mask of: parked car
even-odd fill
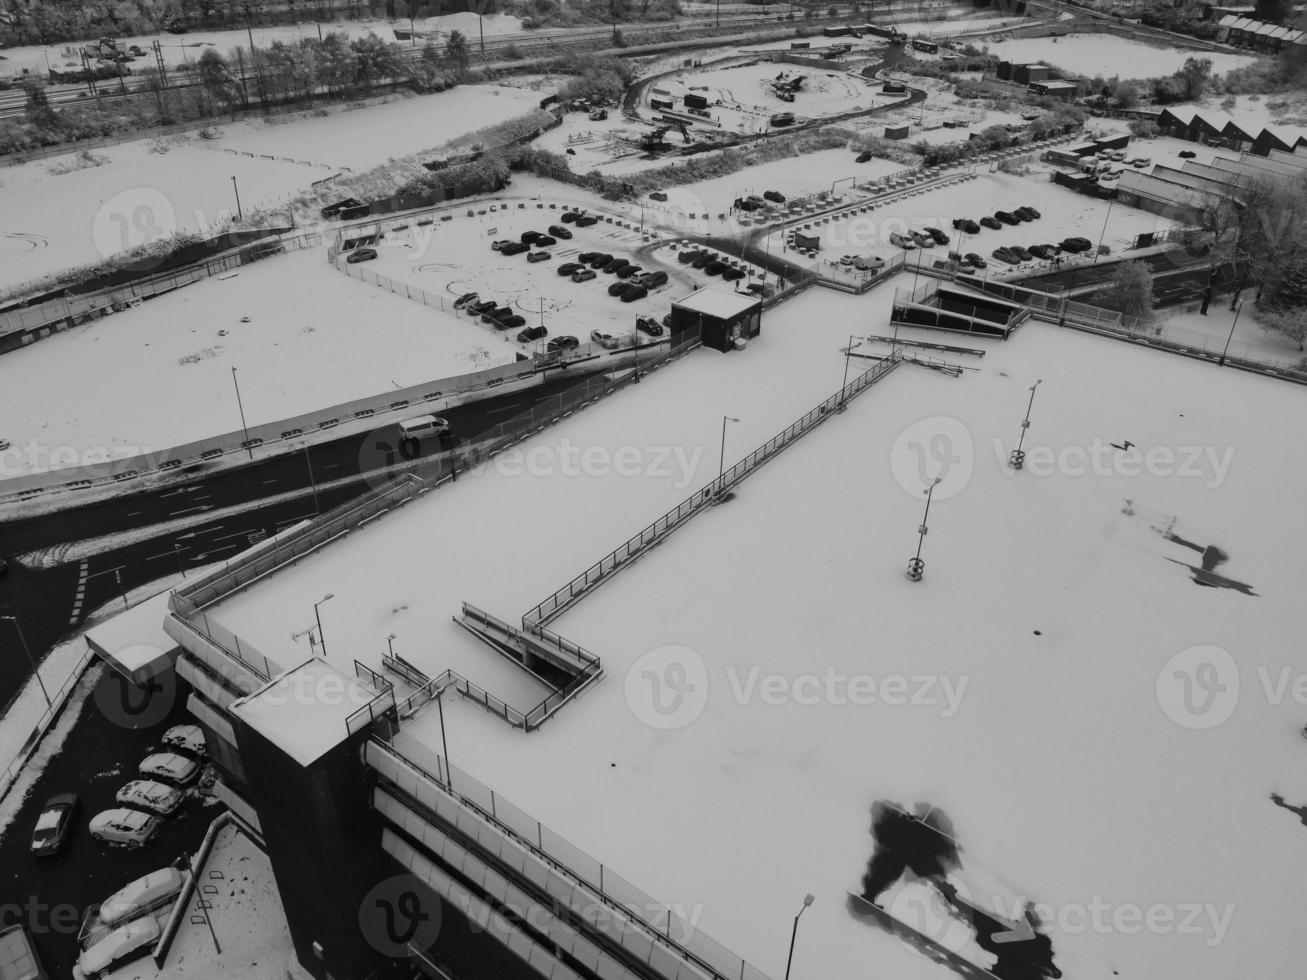
[[[953,219],[952,225],[956,230],[960,230],[967,234],[978,234],[980,230],[980,226],[973,219]]]
[[[778,191],[772,190],[768,190],[763,193],[763,198],[769,202],[781,204],[786,202],[786,196]]]
[[[540,238],[545,237],[541,232],[534,230],[529,230],[520,234],[520,241],[528,245],[534,245]]]
[[[704,250],[691,262],[691,266],[696,269],[702,269],[715,260],[714,253]]]
[[[561,221],[566,224],[574,223],[580,215],[578,212],[572,211],[567,211],[562,214]]]
[[[161,741],[164,746],[172,749],[179,750],[199,758],[205,758],[208,753],[207,743],[202,729],[198,725],[190,724],[174,726],[165,731]]]
[[[594,258],[588,263],[591,269],[599,270],[604,268],[613,260],[613,256],[609,253],[601,253],[596,254]]]
[[[703,252],[697,249],[693,249],[678,253],[678,262],[682,264],[688,264],[696,260]]]
[[[121,888],[100,904],[97,915],[103,925],[114,926],[181,890],[185,881],[184,874],[172,866],[150,873],[134,880]]]
[[[644,287],[638,284],[628,284],[625,289],[620,295],[620,298],[623,303],[630,303],[645,298],[648,294],[648,290]]]
[[[663,202],[668,201],[668,196],[665,192],[659,191],[653,191],[649,196],[651,200]]]
[[[581,215],[576,219],[575,224],[579,227],[589,227],[598,223],[599,218],[591,215]]]
[[[580,269],[572,275],[573,282],[579,283],[595,279],[597,277],[595,272],[591,269]]]
[[[530,245],[520,242],[509,242],[500,249],[500,254],[510,256],[526,252],[530,250]]]
[[[563,335],[550,339],[546,346],[546,350],[550,352],[554,352],[570,350],[579,347],[580,343],[579,339],[574,336],[568,335]]]
[[[475,302],[465,307],[466,311],[475,316],[479,316],[496,308],[498,305],[496,301],[492,299]]]
[[[856,256],[854,262],[854,268],[860,271],[878,271],[884,267],[886,263],[885,260],[877,256]]]
[[[1077,254],[1091,250],[1094,244],[1088,239],[1081,236],[1073,236],[1063,240],[1059,246],[1062,251]]]
[[[576,262],[563,263],[556,267],[556,273],[560,276],[569,276],[583,267],[582,263]]]
[[[746,291],[765,299],[774,295],[774,288],[767,284],[756,282],[748,284]]]
[[[1004,211],[998,211],[993,215],[996,219],[1006,225],[1013,226],[1020,224],[1021,220],[1010,212]]]
[[[726,267],[721,274],[724,281],[735,281],[745,277],[746,274],[744,270],[737,267]]]
[[[520,315],[514,314],[495,321],[496,329],[508,330],[524,326],[526,322],[525,318]]]
[[[548,332],[546,328],[542,326],[535,326],[526,328],[518,333],[516,339],[522,343],[530,343],[541,339],[547,336]]]
[[[610,284],[607,289],[608,295],[612,296],[616,296],[628,287],[628,283],[619,279]]]
[[[185,787],[195,781],[200,776],[201,764],[195,760],[179,754],[164,752],[150,755],[138,765],[138,771],[143,777],[155,779],[177,786]]]
[[[907,235],[916,243],[919,248],[932,248],[937,244],[935,239],[929,235],[919,231],[909,229]]]
[[[352,250],[347,256],[346,260],[348,264],[355,264],[375,259],[379,256],[375,248],[366,247]]]
[[[1023,205],[1015,210],[1015,213],[1019,215],[1028,215],[1030,220],[1038,219],[1042,217],[1042,213],[1032,207],[1027,205]]]
[[[90,822],[89,830],[92,837],[107,844],[129,847],[138,847],[146,843],[157,831],[161,822],[158,818],[137,810],[122,808],[115,808],[98,813]]]
[[[573,236],[573,232],[563,225],[553,225],[549,227],[549,233],[558,239],[570,240]]]
[[[980,269],[986,268],[988,264],[986,260],[977,253],[971,252],[965,254],[964,258],[967,263],[975,268]]]
[[[491,243],[491,247],[493,251],[500,251],[503,246],[509,243],[510,240],[505,239],[503,240],[497,240]]]
[[[864,150],[857,155],[855,159],[855,163],[865,163],[871,160],[873,155],[870,151],[866,151]]]
[[[596,329],[590,335],[591,341],[597,343],[606,349],[614,349],[619,346],[619,342],[618,338],[606,332]]]
[[[933,238],[936,243],[940,245],[948,245],[950,241],[950,237],[946,233],[939,229],[934,227],[925,227],[924,232]]]
[[[472,291],[463,294],[454,301],[454,310],[460,310],[473,303],[479,301],[479,293]]]
[[[639,277],[640,283],[649,289],[652,289],[665,284],[670,280],[666,271],[658,270],[657,271],[645,273]]]
[[[602,253],[595,251],[588,251],[579,254],[576,258],[576,261],[581,264],[589,264]]]
[[[530,252],[527,257],[528,263],[536,263],[552,259],[552,253],[542,250],[538,251]]]
[[[497,306],[481,315],[482,323],[490,323],[514,315],[512,308],[507,306]]]
[[[629,264],[626,258],[614,256],[607,263],[602,266],[602,271],[610,274],[616,272],[617,269]]]
[[[139,809],[160,816],[168,816],[175,812],[184,802],[184,794],[179,790],[153,780],[133,780],[121,788],[116,795],[115,801],[123,806]]]
[[[1146,157],[1138,157],[1129,161],[1130,165],[1133,167],[1141,169],[1150,166],[1152,162],[1150,158]]]
[[[1053,258],[1057,253],[1056,246],[1049,244],[1036,244],[1029,247],[1029,251],[1036,258],[1046,261]]]
[[[1119,179],[1122,174],[1118,171],[1110,171],[1100,175],[1098,179],[1101,182],[1111,182]]]
[[[979,224],[984,227],[994,230],[1001,230],[1002,224],[999,220],[991,216],[986,216],[979,219]]]
[[[66,843],[71,831],[74,817],[78,807],[78,798],[75,794],[67,793],[51,797],[42,809],[33,828],[30,844],[30,852],[36,856],[51,856],[58,853]]]
[[[704,266],[703,270],[707,275],[712,276],[720,275],[724,270],[728,268],[727,264],[718,260],[714,260],[709,262]]]
[[[891,232],[889,238],[890,243],[907,251],[915,250],[917,246],[914,240],[896,232]]]
[[[535,241],[535,246],[539,248],[546,248],[551,247],[557,244],[557,240],[555,237],[548,235],[540,235]]]
[[[1014,245],[1009,247],[1010,251],[1018,256],[1021,261],[1030,261],[1033,257],[1032,253],[1024,247],[1019,245]]]
[[[655,337],[662,336],[665,332],[664,327],[656,320],[651,317],[637,317],[636,326],[637,331],[642,332],[650,336]]]
[[[1013,265],[1017,264],[1021,261],[1019,257],[1006,246],[1000,246],[991,253],[994,258],[1009,265]]]
[[[73,975],[76,980],[95,980],[121,965],[148,954],[160,937],[160,927],[154,916],[144,916],[119,927],[81,953],[73,969]]]
[[[620,278],[627,279],[634,277],[638,277],[643,273],[643,269],[639,266],[629,263],[620,267],[613,273]]]

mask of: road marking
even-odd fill
[[[77,623],[83,606],[90,563],[86,560],[82,560],[79,565],[79,577],[74,605],[70,615],[69,624],[71,626]]]

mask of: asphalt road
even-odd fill
[[[30,793],[0,844],[0,928],[19,923],[26,925],[49,977],[69,977],[77,956],[76,935],[85,912],[130,881],[196,851],[210,822],[222,811],[218,805],[206,805],[193,790],[179,812],[166,820],[151,842],[134,851],[111,847],[91,839],[87,827],[95,813],[114,807],[116,790],[136,776],[136,766],[146,755],[160,747],[160,736],[168,726],[189,722],[180,692],[155,708],[171,708],[163,719],[142,728],[129,728],[125,714],[112,706],[120,701],[117,677],[106,671],[95,693],[88,699],[65,745]],[[47,798],[62,792],[77,792],[81,804],[65,851],[51,858],[34,858],[28,850],[29,831]],[[156,710],[145,714],[157,718]]]
[[[344,437],[297,453],[260,460],[249,466],[206,475],[153,492],[120,497],[47,516],[0,523],[0,548],[7,556],[120,532],[134,532],[131,543],[83,560],[73,560],[48,568],[28,568],[11,559],[9,571],[0,581],[0,616],[15,616],[35,659],[79,624],[88,612],[131,589],[172,573],[229,558],[254,542],[304,518],[335,507],[385,481],[388,467],[407,462],[395,452],[392,424],[372,432]],[[579,380],[576,374],[564,374],[535,387],[443,411],[457,437],[473,437],[547,401]],[[14,623],[0,620],[0,706],[8,702],[32,670]],[[151,527],[189,517],[199,519],[189,529],[150,534]],[[249,509],[205,523],[203,516],[207,511],[252,504]],[[317,483],[316,505],[311,489]],[[262,507],[257,502],[274,498]]]

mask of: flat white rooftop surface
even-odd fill
[[[1268,799],[1307,802],[1294,680],[1306,617],[1298,592],[1307,575],[1296,490],[1307,477],[1307,458],[1286,452],[1275,421],[1300,414],[1304,392],[1291,385],[1030,322],[1006,343],[930,333],[931,341],[987,348],[958,380],[907,364],[740,486],[736,499],[708,511],[557,621],[553,628],[603,657],[606,678],[535,733],[525,736],[457,697],[445,705],[452,761],[662,901],[682,903],[708,934],[777,978],[784,972],[788,927],[806,891],[817,896],[800,929],[796,975],[942,977],[945,970],[846,914],[871,849],[869,806],[878,799],[935,804],[954,820],[969,878],[1050,906],[1053,951],[1066,976],[1290,976],[1298,961],[1299,910],[1307,900],[1299,820]],[[464,598],[509,621],[714,476],[725,414],[728,466],[839,387],[849,330],[885,333],[891,288],[859,297],[814,290],[764,315],[763,334],[740,353],[699,352],[544,432],[511,456],[388,516],[209,611],[224,626],[285,663],[324,590],[337,597],[322,609],[329,657],[343,669],[396,632],[405,655],[433,674],[452,664],[492,692],[505,663],[448,622]],[[1258,594],[1198,586],[1189,578],[1200,554],[1154,529],[1168,527],[1177,538],[1230,555],[1218,570]],[[939,474],[919,584],[902,574],[917,545],[926,483]],[[1035,380],[1040,378],[1022,474],[1005,467]],[[598,471],[625,446],[646,463],[641,476]],[[440,752],[438,716],[427,710],[406,731]],[[656,476],[652,456],[661,446],[698,461]],[[595,449],[588,475],[565,469],[566,446]]]
[[[700,289],[686,297],[675,301],[675,305],[685,309],[709,315],[721,319],[729,319],[759,305],[759,301],[756,297],[711,287]]]
[[[347,737],[347,719],[374,698],[377,693],[366,688],[351,674],[343,673],[321,659],[313,659],[288,670],[255,693],[233,706],[232,711],[250,726],[301,764],[307,766]]]

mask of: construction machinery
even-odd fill
[[[665,139],[666,134],[671,130],[678,130],[685,144],[691,144],[693,139],[686,124],[681,122],[667,120],[640,135],[640,149],[647,153],[655,153],[666,152],[672,148],[672,144]]]
[[[782,101],[794,103],[796,94],[803,88],[805,76],[801,74],[789,75],[783,71],[766,83],[774,95]]]

